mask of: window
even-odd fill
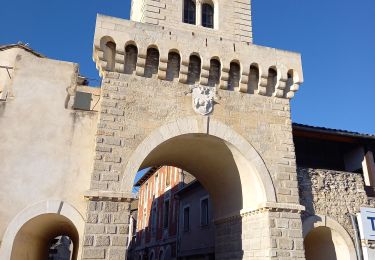
[[[196,23],[196,6],[195,1],[191,0],[184,0],[184,14],[183,21],[184,23],[193,24],[195,25]]]
[[[171,183],[171,176],[169,167],[166,168],[166,173],[165,177],[166,175],[165,183],[166,187],[169,187]]]
[[[205,27],[210,28],[214,28],[214,8],[209,4],[206,3],[202,5],[202,26]]]
[[[164,202],[163,221],[163,228],[166,229],[169,227],[169,208],[170,202],[171,201],[167,200]]]
[[[164,252],[162,249],[159,253],[159,258],[157,259],[161,260],[164,260]]]
[[[201,212],[201,226],[207,226],[209,223],[208,203],[208,198],[205,198],[201,200],[201,208],[200,206]]]
[[[158,195],[158,191],[159,181],[159,175],[157,174],[156,173],[155,180],[154,194],[157,198]]]
[[[147,219],[146,221],[147,216],[146,209],[144,209],[143,212],[142,227],[144,230],[146,227],[146,223]]]
[[[156,234],[157,226],[157,220],[156,222],[157,216],[157,210],[156,206],[154,206],[152,212],[152,217],[151,215],[152,221],[151,220],[152,230],[152,234]]]
[[[183,230],[184,232],[188,232],[190,229],[190,206],[186,206],[183,210]]]
[[[146,207],[148,200],[148,183],[145,184],[144,197],[144,203],[145,207]]]

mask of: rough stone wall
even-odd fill
[[[339,223],[354,237],[354,233],[350,219],[347,213],[359,213],[360,207],[369,205],[367,196],[364,189],[364,182],[362,174],[356,173],[317,169],[298,168],[298,178],[301,202],[306,208],[303,218],[304,219],[309,216],[318,214],[328,216],[334,219]]]

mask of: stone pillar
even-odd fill
[[[90,197],[88,203],[84,240],[84,246],[82,259],[99,259],[122,260],[126,259],[126,250],[128,242],[129,219],[130,215],[130,203],[127,201],[112,201],[107,198],[100,198]]]
[[[303,207],[293,205],[285,206],[276,204],[273,208],[267,207],[251,212],[216,221],[215,232],[215,259],[295,259],[305,260],[303,243],[302,224],[300,211]]]

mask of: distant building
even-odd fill
[[[177,194],[177,196],[180,202],[179,226],[178,233],[178,244],[177,253],[178,259],[189,260],[210,260],[215,259],[214,255],[215,247],[215,239],[213,217],[213,210],[208,192],[204,188],[198,181],[194,181],[180,190]]]
[[[66,236],[61,236],[56,238],[50,248],[48,260],[71,260],[72,255],[72,251],[71,249],[73,248],[72,241]]]
[[[135,186],[139,186],[139,196],[137,230],[136,240],[134,248],[134,255],[135,259],[175,259],[177,246],[176,244],[177,226],[177,222],[179,210],[178,200],[175,198],[175,194],[187,183],[191,182],[193,178],[191,175],[177,168],[169,166],[157,167],[152,168],[137,182]]]

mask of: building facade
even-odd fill
[[[139,197],[136,238],[133,249],[135,259],[176,259],[177,245],[176,241],[178,224],[179,204],[175,196],[178,191],[185,185],[192,180],[193,176],[175,167],[166,166],[152,168],[134,185],[139,187],[138,195]]]
[[[195,181],[181,189],[177,194],[179,202],[179,209],[180,209],[177,241],[178,241],[177,253],[178,259],[185,260],[211,260],[215,259],[215,240],[212,203],[211,203],[209,194],[199,182],[195,180]]]

